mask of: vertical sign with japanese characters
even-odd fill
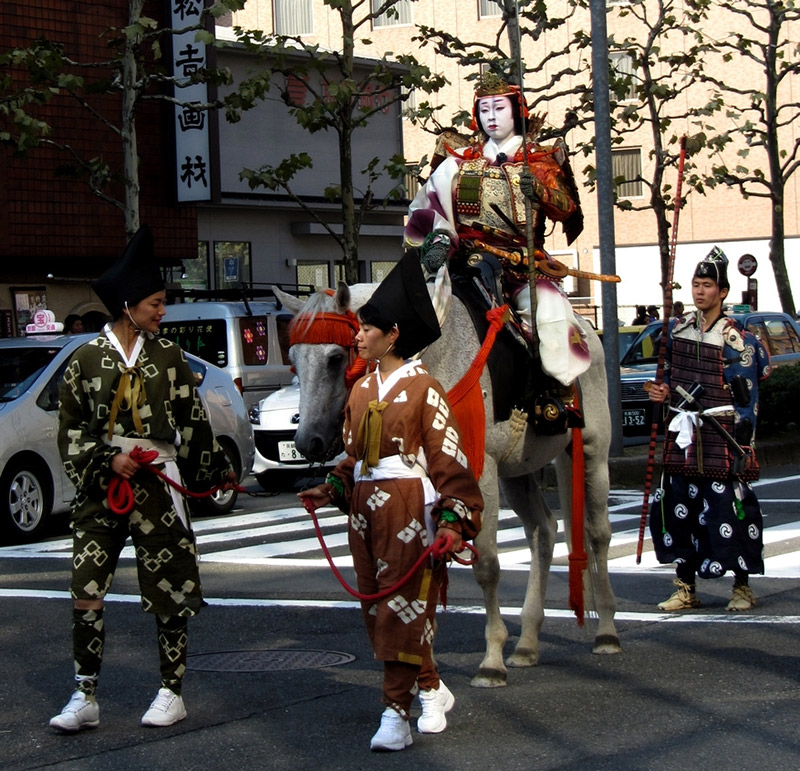
[[[176,167],[177,198],[180,202],[209,200],[211,191],[209,162],[210,154],[209,144],[208,113],[196,106],[207,104],[207,87],[205,83],[191,83],[192,74],[206,67],[206,45],[196,40],[196,29],[173,35],[173,70],[175,81],[174,96],[181,103],[175,105]],[[195,25],[201,20],[203,0],[169,0],[171,8],[172,28],[178,30]]]

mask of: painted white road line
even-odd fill
[[[705,614],[699,610],[683,614],[669,614],[654,612],[619,612],[615,614],[615,622],[644,622],[704,624],[797,625],[800,621],[800,615],[779,616],[748,614]],[[311,608],[321,610],[360,609],[360,602],[347,600],[339,601],[294,599],[238,598],[217,598],[205,597],[208,606],[225,607],[256,607]],[[51,600],[70,600],[69,592],[60,591],[0,589],[0,598],[12,599],[17,598]],[[445,614],[484,615],[484,607],[473,605],[448,605]],[[566,620],[575,624],[575,616],[571,610],[546,608],[545,613],[546,618]],[[107,602],[140,603],[139,595],[109,594],[105,597]],[[503,616],[519,618],[521,614],[521,606],[501,606],[500,611]]]

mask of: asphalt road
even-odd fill
[[[57,527],[47,541],[32,547],[0,547],[0,632],[4,686],[0,692],[0,764],[6,769],[214,769],[230,767],[284,769],[460,768],[547,769],[797,769],[799,755],[800,673],[797,623],[800,618],[800,479],[776,471],[758,488],[767,526],[767,576],[752,579],[760,602],[752,612],[737,616],[724,613],[731,579],[700,584],[703,609],[669,617],[654,607],[671,592],[671,569],[652,565],[648,550],[639,567],[632,556],[641,492],[617,490],[612,494],[612,582],[619,601],[617,624],[624,652],[617,656],[592,656],[593,621],[580,628],[566,610],[567,576],[562,548],[550,579],[540,665],[534,668],[509,670],[508,687],[488,690],[469,687],[484,648],[480,593],[468,569],[451,569],[448,612],[441,613],[437,647],[441,674],[457,698],[445,734],[415,737],[414,745],[404,752],[378,755],[368,751],[369,739],[379,723],[380,667],[373,660],[357,608],[331,576],[291,494],[249,499],[228,518],[196,521],[203,559],[201,569],[209,605],[190,625],[190,669],[183,687],[189,718],[167,729],[143,729],[138,722],[158,687],[154,622],[139,610],[131,559],[123,558],[106,612],[107,646],[100,693],[101,727],[71,737],[54,734],[46,724],[70,696],[72,669],[69,653],[68,541]],[[500,594],[512,644],[519,631],[519,611],[528,574],[520,530],[509,514],[501,523],[505,571]],[[334,554],[349,578],[345,548],[337,538],[345,526],[333,511],[323,523]]]

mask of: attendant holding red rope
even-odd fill
[[[349,540],[360,593],[373,596],[399,583],[429,544],[449,534],[453,554],[462,550],[462,540],[472,539],[479,531],[483,499],[462,447],[459,431],[443,389],[418,360],[406,360],[439,337],[440,331],[416,254],[406,255],[357,314],[360,326],[356,342],[361,359],[377,362],[377,369],[354,383],[345,411],[344,439],[347,456],[328,477],[326,483],[299,494],[305,505],[314,508],[334,503],[350,515]],[[416,685],[423,710],[416,727],[420,733],[439,733],[447,726],[445,714],[453,707],[454,697],[440,679],[432,655],[437,598],[447,573],[444,560],[432,561],[389,596],[361,602],[363,615],[376,658],[384,662],[383,693],[384,710],[379,729],[370,742],[372,750],[402,750],[412,743],[408,719]]]
[[[199,397],[191,371],[179,347],[156,335],[165,311],[164,283],[154,255],[152,233],[143,225],[120,258],[93,286],[114,319],[96,339],[79,348],[70,362],[61,385],[58,444],[65,471],[77,489],[72,505],[73,557],[71,592],[73,599],[73,643],[76,689],[66,707],[49,724],[60,732],[73,732],[99,725],[99,708],[95,697],[105,641],[103,607],[125,539],[130,535],[135,551],[143,610],[155,614],[162,686],[142,719],[143,726],[168,726],[187,716],[180,692],[187,653],[187,620],[203,606],[195,541],[184,498],[164,477],[198,492],[221,484],[224,490],[236,483],[235,475],[214,436]],[[112,507],[108,493],[113,481],[121,482],[130,506]]]

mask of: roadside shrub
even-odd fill
[[[773,435],[781,433],[800,424],[800,366],[782,366],[775,370],[766,381],[760,384],[759,395],[759,408],[757,438],[762,438],[766,435]]]

